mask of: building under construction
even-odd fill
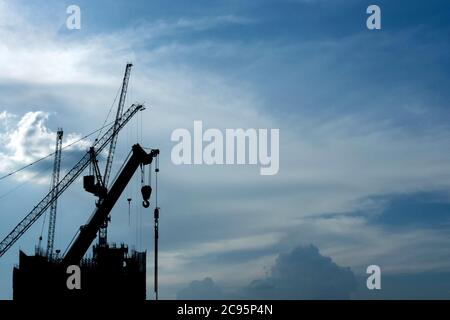
[[[104,298],[113,299],[146,300],[146,252],[139,252],[133,251],[129,253],[126,245],[116,246],[115,245],[104,247],[94,246],[92,258],[83,258],[79,264],[81,272],[81,285],[79,290],[69,290],[66,283],[68,278],[67,270],[61,259],[49,260],[46,255],[37,253],[33,256],[28,256],[20,250],[19,265],[13,269],[13,300],[58,299],[67,299],[71,298],[92,299]]]
[[[131,65],[127,64],[114,124],[100,137],[95,142],[89,150],[62,179],[59,179],[63,131],[58,129],[54,165],[50,191],[0,243],[0,258],[48,209],[50,213],[48,238],[46,251],[41,246],[42,234],[34,255],[30,256],[21,251],[19,253],[19,264],[13,269],[13,298],[17,300],[56,299],[77,298],[81,299],[102,298],[134,300],[144,300],[146,296],[146,253],[129,250],[126,244],[117,245],[107,243],[107,229],[111,211],[137,170],[141,170],[143,206],[148,209],[152,187],[144,182],[145,167],[151,165],[156,159],[155,172],[158,172],[158,149],[145,150],[139,144],[135,144],[114,180],[108,184],[117,140],[119,132],[136,113],[145,109],[142,104],[134,104],[127,110],[123,112]],[[58,250],[54,251],[53,246],[55,230],[57,199],[89,166],[89,174],[83,177],[83,186],[86,191],[95,195],[98,199],[95,204],[95,209],[85,225],[81,226],[67,250],[63,253]],[[155,207],[155,291],[157,294],[157,250],[159,207]],[[109,145],[109,152],[104,171],[102,175],[96,157]],[[79,275],[79,284],[74,288],[69,284],[74,266]],[[92,254],[85,256],[91,246],[92,246]],[[98,237],[98,244],[92,245]]]

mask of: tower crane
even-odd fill
[[[75,165],[56,185],[18,224],[0,243],[0,257],[4,255],[11,247],[39,218],[62,193],[73,183],[90,163],[92,157],[90,152],[87,152]],[[143,110],[144,106],[140,104],[133,104],[120,118],[118,124],[110,127],[103,136],[96,140],[93,146],[97,153],[100,153],[109,144],[111,140],[129,121],[137,112]]]
[[[62,148],[62,144],[63,130],[59,128],[57,132],[56,142],[54,163],[51,184],[52,198],[56,200],[51,202],[50,206],[49,223],[48,229],[47,250],[47,255],[48,259],[52,259],[53,255],[54,241],[56,224],[57,204],[58,183],[59,183],[60,169]]]
[[[115,120],[114,127],[118,126],[120,119],[122,115],[126,97],[128,86],[132,65],[131,63],[127,63],[123,80],[122,85],[118,106]],[[107,189],[115,151],[118,137],[115,133],[111,139],[111,140],[103,178],[103,184]],[[99,229],[99,245],[104,246],[107,244],[107,229],[108,219],[106,219],[103,226]],[[102,202],[102,199],[98,200]]]

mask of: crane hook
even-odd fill
[[[147,185],[143,185],[145,186],[142,186],[141,191],[143,199],[143,200],[142,204],[144,208],[148,208],[150,206],[150,202],[149,202],[152,191],[152,190],[151,186]]]

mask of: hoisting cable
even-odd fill
[[[131,223],[131,203],[132,199],[131,198],[127,198],[128,204],[128,213],[129,227]]]
[[[158,300],[158,250],[159,228],[159,208],[157,202],[158,186],[159,158],[159,154],[155,159],[155,198],[154,221],[154,262],[155,267],[154,270],[154,285],[155,299]]]
[[[155,189],[156,187],[155,196],[155,204],[157,208],[158,206],[158,182],[159,164],[159,155],[157,155],[155,161]]]
[[[132,154],[132,151],[130,151],[124,161],[114,177],[115,178],[111,181],[113,182],[111,185],[115,182],[125,166],[125,165],[128,161]]]
[[[152,185],[152,163],[150,163],[149,168],[148,177],[148,181],[151,188]]]
[[[122,85],[120,85],[117,92],[113,102],[111,105],[108,113],[103,124],[103,126],[104,126],[109,118],[113,108],[115,104],[120,91],[121,91]],[[102,132],[101,129],[99,133],[97,136],[96,141],[99,138]]]
[[[47,213],[45,213],[41,229],[40,236],[39,235],[38,249],[39,253],[40,253],[42,238],[43,240],[43,233],[46,220]]]

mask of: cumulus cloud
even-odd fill
[[[6,133],[8,142],[5,147],[10,153],[10,159],[13,161],[25,163],[30,162],[37,158],[43,157],[48,154],[51,149],[52,143],[54,140],[54,135],[44,126],[44,122],[48,119],[48,114],[41,111],[35,112],[27,112],[20,120],[17,125],[16,129],[11,132]]]
[[[8,142],[7,136],[3,133],[7,132],[11,130],[12,123],[13,123],[15,119],[15,115],[12,114],[6,111],[2,111],[1,113],[0,111],[0,127],[2,131],[0,133],[0,145],[3,146]]]
[[[193,281],[185,288],[180,291],[177,295],[178,299],[207,299],[211,296],[218,298],[257,299],[349,299],[351,294],[357,287],[357,281],[351,269],[342,267],[333,262],[331,258],[321,255],[317,247],[310,245],[311,246],[297,247],[288,253],[281,253],[278,257],[269,274],[262,278],[254,280],[248,285],[226,295],[224,295],[220,287],[209,278],[199,281]]]
[[[22,117],[5,112],[0,113],[0,121],[5,122],[0,133],[0,140],[3,144],[0,148],[0,173],[5,174],[37,160],[45,157],[54,152],[56,135],[56,131],[53,131],[46,126],[50,114],[42,111],[26,112]],[[48,177],[42,178],[35,178],[35,172],[50,167],[53,162],[53,157],[49,157],[42,162],[26,171],[20,173],[14,176],[16,179],[21,181],[29,179],[38,183],[48,183]],[[88,145],[88,141],[82,141],[65,149],[63,152],[65,159],[71,159],[85,151]],[[70,133],[63,139],[63,148],[75,142],[82,137],[78,134]],[[12,123],[15,119],[19,119],[16,123]]]
[[[317,247],[311,245],[307,247],[297,247],[292,252],[285,254],[280,254],[268,277],[254,281],[243,290],[245,297],[249,297],[264,299],[346,299],[350,298],[350,294],[356,287],[356,280],[354,275],[350,268],[344,268],[339,266],[328,257],[321,255]]]

